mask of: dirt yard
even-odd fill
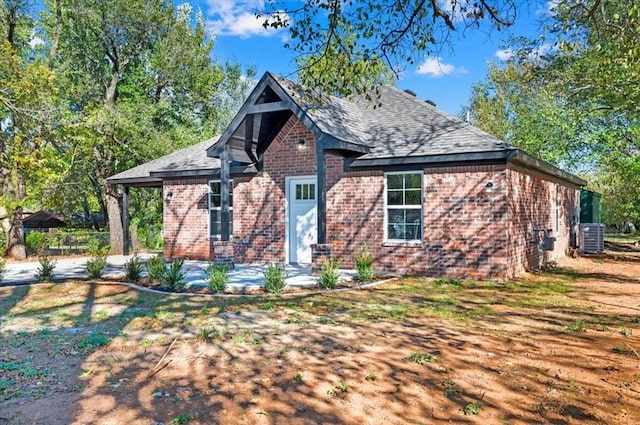
[[[452,423],[511,424],[549,423],[558,424],[640,424],[640,253],[629,251],[612,253],[600,258],[566,259],[554,270],[505,283],[406,278],[371,289],[317,296],[278,298],[163,297],[132,290],[120,285],[74,283],[0,288],[0,424],[413,424]]]

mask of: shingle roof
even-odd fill
[[[161,174],[166,172],[218,170],[220,166],[220,159],[208,157],[206,153],[207,148],[214,144],[218,138],[212,138],[202,142],[174,152],[159,158],[140,165],[115,175],[107,179],[110,184],[141,183],[156,184],[161,185],[162,181]]]

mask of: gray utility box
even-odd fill
[[[605,225],[600,223],[581,223],[579,226],[579,250],[583,253],[602,253],[604,250],[604,231]]]

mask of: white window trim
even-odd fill
[[[414,171],[409,171],[387,172],[384,173],[384,216],[383,243],[389,242],[394,243],[411,243],[422,242],[424,235],[424,172],[421,170],[416,170]],[[420,234],[418,239],[390,239],[388,236],[388,211],[389,207],[388,202],[388,197],[387,176],[392,175],[405,175],[408,174],[420,174],[421,187],[420,194],[420,205],[403,205],[402,209],[418,209],[421,211],[420,218]],[[395,208],[400,206],[391,206]]]
[[[216,179],[214,180],[209,180],[207,184],[207,191],[208,213],[208,232],[209,238],[220,238],[221,234],[212,234],[211,217],[211,210],[221,211],[221,207],[211,207],[211,183],[221,183],[221,179]],[[233,238],[233,230],[234,229],[230,228],[230,239]],[[233,188],[233,179],[228,180]],[[233,207],[229,207],[229,212],[233,211]]]

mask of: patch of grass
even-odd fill
[[[273,302],[269,301],[268,301],[264,303],[263,308],[266,310],[271,310],[275,307],[274,306]]]
[[[170,423],[172,425],[183,425],[188,423],[195,419],[195,417],[194,416],[190,414],[182,413],[172,419]]]
[[[463,388],[454,381],[450,379],[446,379],[448,380],[443,381],[443,386],[445,390],[445,393],[448,398],[454,398],[456,397],[463,392]]]
[[[303,376],[301,372],[297,372],[294,376],[294,380],[298,382],[302,382],[303,378]]]
[[[620,334],[626,337],[632,336],[632,330],[628,328],[624,327],[620,329]]]
[[[368,381],[377,381],[378,379],[378,378],[377,374],[373,373],[369,373],[365,376],[365,380]]]
[[[253,336],[253,330],[251,329],[245,329],[238,332],[237,332],[233,335],[232,340],[234,344],[239,345],[244,344],[247,340],[249,338]]]
[[[0,377],[0,394],[4,394],[9,392],[15,384],[15,381],[4,377]]]
[[[404,361],[416,363],[422,365],[426,365],[426,364],[434,362],[436,360],[436,356],[433,355],[428,353],[413,353],[409,356],[404,358]]]
[[[573,323],[569,325],[565,328],[567,331],[574,332],[586,332],[587,326],[586,322],[584,320],[580,319],[578,320],[577,320]]]
[[[348,386],[345,381],[341,381],[341,382],[327,391],[327,394],[333,396],[340,396],[348,392]]]
[[[110,339],[101,332],[94,332],[84,338],[77,344],[77,348],[80,349],[88,348],[90,349],[108,345],[110,343]]]
[[[482,408],[480,402],[475,401],[477,402],[473,402],[466,405],[463,410],[465,415],[470,416],[477,415],[481,412]]]
[[[284,265],[280,264],[269,264],[268,268],[263,272],[264,278],[263,287],[264,285],[265,292],[277,294],[282,292],[286,286],[286,280],[287,276]]]
[[[443,286],[462,287],[462,283],[461,279],[452,277],[444,276],[440,276],[434,280],[434,285],[439,286]]]

